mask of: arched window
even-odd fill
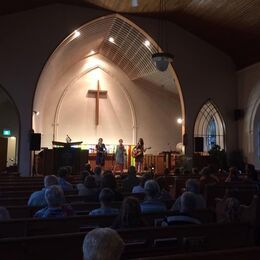
[[[198,114],[195,124],[194,133],[194,137],[202,137],[203,139],[203,150],[204,152],[208,152],[214,145],[219,145],[223,150],[225,147],[225,129],[224,122],[219,112],[214,105],[209,99],[202,107],[199,113]]]

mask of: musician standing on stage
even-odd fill
[[[123,140],[121,139],[119,139],[119,145],[117,145],[116,149],[115,158],[116,162],[116,166],[115,169],[119,168],[121,174],[123,173],[124,163],[124,157],[126,152],[125,148],[123,144]]]
[[[135,165],[137,172],[137,173],[141,173],[143,161],[144,159],[144,153],[146,150],[144,147],[144,143],[143,138],[140,138],[137,144],[134,148],[133,150],[134,152],[135,161]]]
[[[107,150],[105,144],[103,144],[103,139],[101,138],[99,138],[98,143],[96,146],[96,153],[97,151],[96,160],[96,165],[102,167],[105,165],[105,158]]]

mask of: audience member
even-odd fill
[[[194,167],[192,169],[192,173],[191,174],[195,176],[199,175],[199,172],[198,168]]]
[[[124,249],[124,243],[120,236],[118,235],[116,231],[109,228],[97,228],[93,230],[89,232],[88,232],[84,239],[83,246],[83,259],[86,260],[119,260]]]
[[[217,223],[235,223],[240,222],[241,218],[241,212],[240,203],[238,199],[234,197],[229,197],[222,200],[217,201],[216,206]]]
[[[101,189],[106,188],[110,188],[114,193],[115,198],[113,198],[117,201],[121,201],[123,200],[123,196],[117,189],[117,184],[115,176],[113,175],[111,171],[105,171],[102,178],[101,183]]]
[[[239,173],[236,167],[230,167],[229,170],[229,174],[225,181],[226,182],[236,182],[240,181],[239,177]]]
[[[102,168],[100,166],[96,166],[98,167],[95,167],[94,171],[94,175],[95,181],[98,187],[100,187],[102,178]]]
[[[166,182],[165,177],[160,177],[156,179],[156,180],[160,187],[160,191],[159,200],[163,201],[172,200],[172,197],[170,193],[169,192],[169,187],[168,187]]]
[[[118,216],[115,220],[112,226],[112,227],[116,229],[125,228],[134,228],[146,226],[147,224],[144,220],[142,216],[141,210],[138,199],[133,197],[126,197],[123,201],[120,212]]]
[[[65,199],[64,197],[64,193],[60,186],[54,185],[53,185],[46,189],[45,194],[45,199],[47,203],[48,206],[42,209],[41,209],[35,213],[34,217],[41,218],[47,218],[64,217],[73,215],[73,211],[72,208],[67,205],[63,204]]]
[[[98,196],[98,188],[96,183],[95,180],[94,176],[90,175],[86,177],[83,185],[79,186],[77,186],[78,188],[78,195],[81,196],[86,196],[88,201],[97,201]]]
[[[180,198],[180,213],[179,215],[169,216],[167,217],[166,221],[168,225],[188,224],[201,224],[201,221],[191,216],[192,211],[196,210],[196,196],[193,192],[189,192],[187,191],[182,194]]]
[[[167,210],[165,204],[163,203],[158,199],[160,195],[160,189],[159,185],[156,181],[152,180],[147,180],[144,187],[146,197],[144,201],[140,204],[142,213],[164,212]]]
[[[89,214],[90,215],[115,215],[119,214],[119,210],[115,208],[112,208],[112,203],[114,200],[115,196],[113,190],[112,190],[109,188],[106,188],[102,189],[99,195],[99,200],[101,207],[97,209],[92,210]]]
[[[188,179],[186,182],[185,187],[186,185],[186,191],[188,191],[194,193],[195,198],[196,196],[195,207],[197,209],[201,209],[206,208],[206,203],[203,197],[199,192],[199,184],[197,180],[195,179]],[[181,196],[179,196],[176,200],[174,204],[173,205],[171,210],[173,210],[180,211],[181,205]]]
[[[131,192],[134,186],[138,185],[139,183],[139,178],[136,177],[136,170],[134,166],[130,166],[128,170],[128,174],[127,178],[123,180],[122,185],[122,187],[124,192]]]
[[[59,169],[57,174],[58,176],[58,183],[61,187],[63,190],[64,191],[69,191],[73,190],[73,185],[66,180],[66,178],[67,178],[69,174],[68,169],[67,167],[62,167],[60,168]]]
[[[81,182],[84,182],[86,177],[91,175],[95,175],[94,174],[91,169],[91,165],[88,163],[86,163],[83,167],[82,172],[81,170],[80,176]]]
[[[246,177],[246,181],[251,182],[258,182],[258,177],[256,169],[255,171],[255,166],[252,164],[246,164],[245,167]]]
[[[33,192],[30,197],[28,201],[28,206],[32,206],[43,207],[47,206],[47,202],[45,199],[45,192],[47,188],[53,185],[57,185],[58,184],[58,180],[56,176],[52,175],[47,175],[49,176],[45,176],[44,181],[44,187],[42,190]]]
[[[214,175],[211,171],[211,168],[209,167],[205,167],[200,171],[200,175],[201,175],[199,182],[200,180],[200,192],[203,193],[204,193],[205,189],[205,186],[209,184],[215,184],[219,182],[219,181],[218,177]]]
[[[144,186],[146,181],[152,179],[151,175],[149,173],[145,173],[140,179],[139,185],[134,186],[132,190],[132,193],[145,193],[144,188]]]
[[[10,215],[8,210],[4,207],[0,207],[0,221],[9,220],[10,219]]]

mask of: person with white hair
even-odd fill
[[[188,179],[186,182],[185,187],[186,185],[186,189],[185,191],[191,192],[194,194],[195,200],[195,208],[198,209],[202,209],[206,208],[206,204],[205,200],[201,194],[200,195],[200,191],[199,182],[195,179]],[[180,211],[181,205],[181,196],[179,196],[176,200],[171,209],[171,210],[176,211]]]
[[[89,232],[88,232],[84,239],[83,244],[83,259],[86,260],[119,260],[124,249],[125,244],[124,243],[122,239],[115,230],[114,230],[110,228],[97,228],[93,230]]]
[[[183,224],[181,225],[188,224],[202,224],[202,222],[198,219],[192,216],[192,211],[195,210],[196,210],[196,197],[195,193],[191,192],[185,192],[181,195],[180,200],[180,214],[167,217],[166,221],[168,225],[178,225]]]
[[[45,195],[45,199],[47,203],[48,206],[40,210],[35,213],[34,217],[41,218],[42,218],[64,217],[73,215],[73,211],[72,208],[67,205],[62,204],[65,202],[64,193],[61,187],[56,185],[54,185],[46,189]]]
[[[144,188],[145,194],[146,196],[144,201],[140,204],[142,213],[165,212],[167,209],[164,203],[163,203],[159,200],[160,192],[160,187],[158,183],[154,180],[149,180],[145,182]]]
[[[58,180],[56,176],[54,175],[47,175],[49,176],[45,176],[44,181],[44,187],[42,190],[33,192],[30,197],[27,204],[32,207],[32,206],[43,207],[47,206],[47,202],[45,199],[45,193],[46,189],[53,185],[57,185],[58,184]]]

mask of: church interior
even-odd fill
[[[260,174],[260,6],[259,0],[93,0],[15,0],[0,2],[0,26],[2,33],[0,44],[0,172],[0,259],[7,259],[137,259],[234,259],[257,259],[260,248],[259,198]],[[106,254],[109,247],[112,255]]]

